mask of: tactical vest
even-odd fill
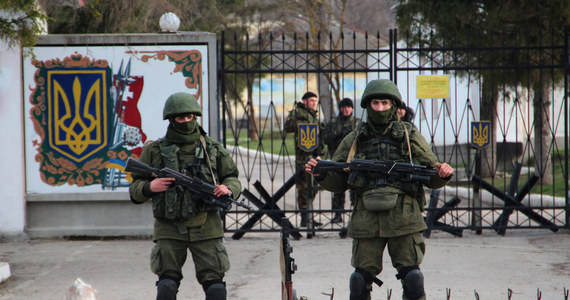
[[[404,125],[410,133],[413,127],[410,123],[404,122],[392,121],[387,127],[383,135],[379,135],[373,132],[372,129],[363,123],[357,130],[359,131],[357,143],[357,151],[355,158],[370,160],[389,160],[399,162],[410,162],[409,155],[408,145],[405,134]],[[372,189],[384,186],[390,186],[395,187],[416,198],[421,202],[425,202],[422,184],[418,182],[404,182],[377,172],[367,172],[356,175],[354,182],[350,188],[356,191],[357,195]],[[416,164],[418,163],[412,156],[412,163]]]
[[[189,220],[201,211],[206,210],[202,202],[198,199],[194,199],[188,190],[174,184],[175,185],[164,192],[152,197],[152,203],[154,218],[178,221]],[[163,162],[163,166],[201,180],[211,184],[213,181],[205,161],[204,149],[200,143],[197,144],[194,154],[183,154],[180,148],[176,145],[168,142],[164,139],[160,139],[158,142]],[[185,161],[192,161],[190,164]]]
[[[356,119],[353,115],[347,118],[343,118],[342,116],[337,116],[332,119],[326,133],[327,135],[327,143],[329,147],[328,151],[329,150],[332,156],[342,141],[344,137],[354,130],[356,125]]]

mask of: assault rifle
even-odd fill
[[[436,170],[429,169],[425,166],[402,162],[397,162],[388,160],[380,161],[376,161],[360,159],[354,159],[350,162],[338,162],[327,160],[320,160],[314,168],[313,174],[320,174],[324,171],[337,170],[343,170],[346,172],[350,172],[348,183],[352,185],[357,174],[361,172],[383,173],[387,177],[395,178],[403,182],[416,181],[426,184],[430,182],[430,176],[438,174]]]
[[[280,263],[282,279],[281,285],[282,289],[282,300],[297,300],[296,290],[293,287],[292,278],[292,274],[297,270],[297,266],[294,259],[290,255],[293,251],[289,238],[290,231],[288,219],[286,217],[282,217],[282,223],[283,225],[281,230],[280,251]]]
[[[191,191],[194,196],[196,196],[207,204],[216,206],[226,210],[231,209],[232,203],[238,206],[244,207],[248,210],[253,210],[250,206],[244,203],[233,200],[230,196],[226,195],[219,197],[215,196],[214,193],[215,186],[205,182],[199,179],[190,177],[169,168],[164,168],[160,169],[151,167],[144,163],[128,157],[125,169],[126,172],[134,172],[143,174],[155,178],[176,178],[175,184]]]

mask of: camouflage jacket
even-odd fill
[[[294,133],[295,145],[295,153],[298,161],[318,155],[323,155],[325,150],[324,139],[323,135],[324,131],[324,124],[319,121],[316,111],[310,111],[300,102],[296,102],[294,109],[290,111],[286,119],[284,127],[285,131]],[[298,124],[300,123],[314,123],[318,125],[317,136],[317,149],[311,152],[304,151],[299,145],[299,137]]]
[[[327,124],[325,132],[325,142],[327,146],[330,156],[332,156],[338,147],[344,137],[354,130],[357,127],[361,124],[361,120],[353,115],[346,117],[339,115],[339,116],[332,118],[330,122]]]
[[[188,241],[197,241],[223,237],[223,229],[220,217],[217,208],[199,202],[197,214],[192,219],[184,221],[173,221],[155,218],[153,239],[174,239]],[[206,146],[210,161],[217,183],[226,185],[231,191],[234,199],[239,197],[241,190],[241,184],[238,178],[238,170],[228,151],[219,143],[206,136],[204,131],[200,128],[201,132],[205,136]],[[150,179],[133,174],[133,181],[129,188],[132,201],[136,203],[142,203],[147,201],[154,196],[150,190]],[[146,144],[139,160],[147,164],[152,167],[159,168],[164,168],[163,155],[160,144],[162,139]],[[200,164],[200,169],[203,174],[201,179],[213,185],[212,177],[206,164]],[[196,153],[203,153],[197,155],[194,160],[200,159],[204,159],[203,151],[196,151]],[[176,149],[183,148],[187,148],[188,145],[175,145]],[[201,147],[199,141],[196,141],[193,148]],[[180,160],[182,156],[181,151],[177,150],[176,153]]]

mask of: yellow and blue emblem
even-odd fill
[[[311,152],[317,149],[318,142],[317,144],[318,138],[318,127],[317,123],[298,123],[298,147],[302,150],[307,152]]]
[[[82,162],[108,146],[108,101],[107,96],[108,86],[107,69],[90,68],[81,70],[57,69],[47,71],[48,136],[49,146],[52,150],[78,163]]]
[[[490,121],[472,121],[471,124],[471,129],[472,145],[476,148],[481,149],[489,145],[490,141]]]

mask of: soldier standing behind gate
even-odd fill
[[[322,155],[324,154],[324,141],[322,135],[324,131],[324,125],[320,122],[317,114],[318,100],[316,93],[308,91],[302,97],[302,102],[295,102],[294,109],[290,111],[286,119],[284,127],[286,132],[294,132],[296,163],[296,171],[301,170],[300,176],[296,178],[297,202],[299,210],[307,210],[307,205],[312,203],[318,191],[318,187],[312,176],[307,175],[304,171],[304,165],[310,158]],[[307,227],[310,214],[306,212],[301,212],[301,227]],[[313,221],[313,226],[321,226],[321,223]]]
[[[348,235],[353,238],[352,256],[351,265],[356,269],[349,278],[350,300],[370,300],[373,281],[382,284],[376,277],[382,270],[383,252],[387,246],[393,267],[398,271],[396,277],[401,280],[403,288],[403,299],[426,299],[424,288],[424,279],[419,267],[424,257],[425,245],[420,232],[427,229],[422,213],[425,206],[425,195],[422,183],[414,181],[404,181],[376,172],[365,172],[357,174],[349,184],[348,178],[349,173],[341,171],[330,171],[320,174],[311,173],[321,157],[307,161],[305,168],[308,174],[313,174],[324,188],[333,192],[342,192],[348,189],[355,190],[356,199],[348,227]],[[413,125],[400,120],[396,111],[403,103],[397,86],[389,80],[374,80],[367,84],[362,96],[361,107],[367,109],[367,122],[345,137],[337,149],[332,160],[338,162],[346,162],[356,158],[370,160],[385,160],[405,162],[422,165],[437,171],[437,175],[432,175],[426,186],[433,189],[442,187],[449,181],[454,171],[447,163],[438,163],[429,145]]]
[[[132,201],[138,204],[152,199],[153,213],[155,218],[153,240],[156,244],[151,252],[151,271],[158,275],[157,288],[157,300],[175,300],[182,277],[182,268],[187,258],[187,251],[190,250],[195,268],[195,276],[205,292],[206,300],[225,300],[227,292],[223,277],[230,267],[228,255],[222,242],[223,230],[218,208],[196,200],[189,191],[176,184],[175,178],[149,178],[133,172],[133,180],[129,189]],[[241,190],[237,167],[228,152],[222,145],[208,137],[202,128],[198,125],[196,117],[202,115],[200,106],[193,95],[186,93],[175,93],[166,100],[163,112],[163,119],[170,121],[165,137],[144,146],[140,159],[138,160],[155,168],[167,167],[216,186],[213,192],[218,197],[229,195],[236,200]]]
[[[335,117],[327,124],[327,128],[325,132],[325,140],[331,157],[332,157],[343,138],[361,124],[361,120],[353,115],[353,108],[354,108],[352,99],[348,98],[343,98],[339,104],[339,115]],[[344,209],[345,203],[345,192],[333,193],[332,202],[332,209]],[[341,212],[335,212],[335,216],[331,219],[331,223],[339,223],[343,221]],[[353,194],[354,193],[350,193],[352,201]]]

